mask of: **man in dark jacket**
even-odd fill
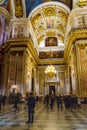
[[[18,111],[19,111],[18,102],[19,104],[19,96],[20,95],[16,94],[14,96],[14,104],[15,112]]]
[[[33,93],[30,93],[29,96],[27,106],[28,104],[28,121],[25,123],[33,123],[34,119],[34,114],[35,102],[35,96],[34,98]]]

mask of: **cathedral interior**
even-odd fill
[[[0,130],[49,130],[87,130],[87,0],[0,0]],[[34,94],[33,100],[36,101],[35,107],[31,110],[32,116],[32,122],[29,121],[30,117],[29,112],[29,104],[28,106],[30,96],[29,94],[26,100],[26,93],[31,94],[29,93]],[[16,106],[15,103],[15,96],[21,96],[22,101],[17,99]],[[58,104],[58,98],[60,98],[60,104]],[[47,96],[49,101],[50,102],[46,102]]]
[[[87,96],[87,0],[0,0],[0,93],[4,93],[9,94],[10,92],[17,91],[24,95],[28,91],[33,91],[37,95],[45,95],[51,92],[56,95],[74,94],[80,96]],[[55,68],[54,72],[50,72],[46,73],[47,66],[51,66]]]

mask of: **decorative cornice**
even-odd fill
[[[23,49],[24,47],[24,49],[28,48],[28,49],[35,60],[35,62],[39,65],[45,65],[49,64],[49,58],[48,60],[42,59],[44,60],[40,60],[38,55],[37,51],[34,46],[33,43],[32,39],[26,38],[20,38],[22,39],[18,38],[13,38],[15,39],[8,39],[3,47],[4,48],[4,52],[6,52],[12,49],[12,48],[16,48],[18,49],[16,50],[20,50],[21,52],[21,48]],[[52,64],[60,65],[61,64],[65,64],[65,62],[63,58],[59,59],[58,57],[58,59],[54,59],[52,60]],[[18,48],[20,47],[20,49],[19,49]]]
[[[64,56],[65,61],[67,61],[68,57],[69,56],[72,45],[78,40],[82,40],[87,39],[87,29],[81,29],[83,30],[78,29],[74,29],[72,30],[71,30],[67,37],[66,46]]]
[[[59,59],[55,59],[51,60],[51,63],[53,65],[65,65],[65,62],[63,58]],[[40,65],[49,65],[50,61],[50,60],[47,60],[43,59],[45,60],[40,60],[39,66]]]
[[[37,64],[39,62],[39,58],[37,53],[35,49],[33,44],[32,43],[32,39],[26,38],[21,39],[23,38],[19,39],[21,38],[16,38],[14,39],[8,39],[4,46],[4,49],[6,53],[10,48],[17,47],[15,48],[21,47],[24,48],[22,47],[28,48],[30,52],[34,58]],[[22,48],[20,48],[20,49],[21,49]]]

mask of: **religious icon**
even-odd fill
[[[47,28],[54,28],[54,20],[52,19],[48,20],[46,20]]]
[[[57,46],[57,38],[55,37],[49,37],[45,39],[45,44],[46,48],[48,46]]]

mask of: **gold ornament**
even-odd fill
[[[19,18],[23,17],[23,8],[21,0],[15,0],[15,16]]]

